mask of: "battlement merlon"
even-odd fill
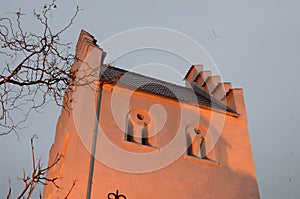
[[[200,64],[196,64],[191,66],[184,78],[186,86],[189,88],[196,87],[208,93],[211,97],[215,98],[234,110],[238,113],[240,118],[247,120],[246,111],[243,94],[243,90],[240,88],[232,88],[231,82],[222,82],[221,77],[219,76],[213,76],[211,70],[204,70],[204,66]]]

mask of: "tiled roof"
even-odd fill
[[[236,112],[208,94],[204,91],[200,89],[195,88],[193,89],[177,85],[160,80],[139,74],[114,67],[110,66],[104,66],[101,71],[101,79],[108,83],[116,84],[120,86],[142,91],[156,95],[174,99],[183,102],[191,104],[197,106],[202,105],[214,109],[225,111],[236,114]]]

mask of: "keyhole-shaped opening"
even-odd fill
[[[137,118],[140,120],[144,120],[144,116],[141,114],[137,114]]]

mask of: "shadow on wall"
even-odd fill
[[[220,167],[219,172],[214,173],[215,176],[211,178],[215,181],[211,182],[214,186],[219,188],[217,189],[211,189],[217,195],[222,195],[222,198],[244,198],[242,199],[249,198],[258,199],[259,197],[258,187],[255,175],[251,175],[253,169],[254,172],[254,165],[245,165],[242,159],[236,158],[242,156],[236,154],[242,154],[245,152],[240,150],[240,146],[235,143],[235,145],[231,144],[226,138],[226,131],[220,137],[214,149],[216,154],[220,154],[222,155],[217,155],[217,159],[220,163]],[[249,174],[244,172],[241,170],[249,170]],[[240,168],[245,167],[247,168]],[[230,181],[227,180],[230,179]]]

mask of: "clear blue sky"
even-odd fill
[[[235,87],[242,87],[244,90],[248,115],[250,135],[261,198],[265,199],[300,198],[300,149],[299,121],[300,109],[298,105],[300,100],[298,76],[300,72],[299,66],[300,38],[300,1],[271,0],[235,1],[187,1],[178,3],[170,0],[164,1],[100,1],[92,0],[78,1],[67,0],[57,2],[58,10],[52,14],[56,26],[62,26],[67,18],[71,17],[77,5],[83,8],[72,26],[63,39],[76,43],[80,30],[85,29],[94,35],[99,42],[119,32],[134,28],[153,26],[177,30],[193,38],[208,51],[220,70],[223,80],[232,82]],[[46,164],[49,150],[54,138],[56,122],[59,114],[59,109],[51,105],[41,114],[34,114],[28,121],[29,128],[24,130],[20,136],[19,142],[14,134],[0,138],[0,198],[6,194],[7,179],[11,178],[14,188],[18,190],[17,176],[22,174],[22,168],[28,169],[30,165],[29,137],[36,133],[39,137],[36,148]],[[27,29],[37,30],[38,26],[31,22],[33,17],[32,10],[41,8],[43,4],[32,1],[11,0],[1,4],[0,15],[8,14],[17,10],[20,6],[23,12],[26,12],[25,23]],[[121,58],[117,64],[125,68],[131,64],[139,64],[150,61],[141,59],[137,62],[132,55],[123,60]],[[188,70],[189,65],[184,65],[176,70],[183,72]]]

